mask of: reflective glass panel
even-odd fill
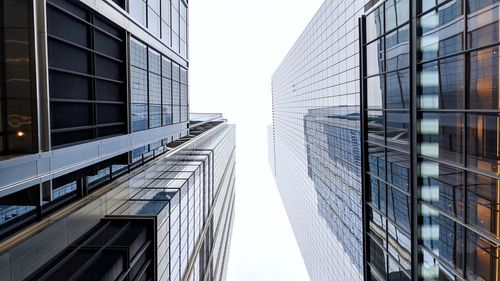
[[[464,69],[465,69],[463,55],[423,64],[420,75],[420,86],[421,92],[419,104],[421,109],[458,109],[463,108],[464,76]]]
[[[499,61],[500,59],[498,47],[494,47],[480,50],[479,51],[471,52],[470,57],[470,78],[469,101],[468,106],[472,109],[500,109],[500,103],[499,78]]]
[[[500,239],[500,180],[474,173],[467,173],[467,223],[474,225]]]
[[[420,133],[422,138],[420,145],[420,153],[425,156],[457,163],[462,163],[463,127],[463,114],[459,113],[423,113],[421,118]]]
[[[367,76],[370,76],[384,72],[384,41],[381,39],[368,44],[366,48],[366,71]]]
[[[422,204],[421,209],[422,216],[421,235],[423,245],[425,246],[449,265],[454,268],[459,272],[463,270],[464,240],[464,228],[456,223],[454,221]]]
[[[481,280],[494,281],[498,280],[498,274],[500,259],[500,247],[493,244],[474,232],[467,230],[467,257],[466,261],[467,275],[467,280]]]
[[[435,10],[428,13],[420,18],[420,26],[422,29],[422,36],[420,40],[420,49],[423,61],[448,54],[454,53],[462,49],[462,34],[464,25],[461,1],[455,0],[442,6]]]
[[[395,70],[409,66],[409,25],[404,26],[395,31],[386,35],[385,45],[386,47],[386,55],[385,59],[386,67],[386,71],[390,71]]]
[[[464,215],[464,197],[463,170],[435,162],[426,160],[421,162],[420,167],[421,171],[420,172],[422,185],[420,189],[420,199],[449,214],[462,220]]]
[[[478,169],[500,175],[499,163],[500,161],[500,118],[498,114],[494,115],[490,115],[468,114],[467,143],[467,163],[469,167]]]
[[[409,109],[409,70],[407,69],[389,73],[386,76],[386,109]]]

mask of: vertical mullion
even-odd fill
[[[91,65],[90,69],[92,77],[91,80],[91,92],[90,97],[93,102],[91,103],[92,109],[92,122],[91,126],[93,126],[92,132],[93,136],[93,139],[97,138],[97,127],[96,129],[97,121],[97,115],[96,92],[96,69],[95,71],[96,65],[96,56],[95,52],[91,51]],[[90,22],[88,26],[90,34],[90,49],[95,51],[95,41],[94,14],[90,12]]]
[[[464,64],[465,68],[464,75],[464,89],[462,95],[463,101],[462,110],[466,109],[468,102],[468,95],[470,83],[468,77],[470,77],[470,66],[469,61],[470,57],[470,53],[465,53],[464,58]],[[468,115],[464,111],[462,114],[463,122],[462,151],[462,161],[463,167],[467,167],[466,148],[467,150],[467,139]],[[467,19],[468,9],[468,0],[463,0],[462,2],[464,23],[463,38],[462,42],[463,44],[463,51],[467,50],[468,42],[468,23]],[[462,174],[464,209],[464,217],[462,221],[464,224],[467,222],[467,218],[468,214],[467,207],[468,198],[467,193],[467,172],[462,170]],[[461,277],[466,278],[466,269],[467,255],[465,250],[462,256],[462,268],[464,269]],[[465,228],[460,225],[460,226],[463,231],[463,235],[464,243],[466,246],[467,236],[467,232]]]
[[[410,168],[410,181],[411,203],[411,262],[412,266],[411,277],[412,280],[419,280],[418,271],[419,273],[419,268],[422,264],[420,261],[420,255],[418,252],[418,227],[419,223],[418,206],[418,160],[417,156],[418,144],[417,124],[418,120],[417,109],[417,96],[418,86],[417,79],[418,75],[417,64],[417,59],[418,52],[417,47],[418,39],[418,20],[417,16],[418,12],[418,1],[410,1],[409,10],[410,8],[410,34],[409,38],[410,42],[410,106],[410,128],[411,136],[410,134],[411,153],[410,157],[411,161]]]

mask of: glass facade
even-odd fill
[[[28,11],[31,6],[31,1],[21,0],[7,0],[0,2],[0,156],[10,156],[18,154],[26,154],[35,152],[38,147],[36,140],[36,124],[35,120],[36,111],[34,107],[34,86],[33,72],[34,68],[32,51],[33,45],[30,41],[32,34],[32,25]]]
[[[360,138],[359,104],[360,100],[358,20],[364,13],[364,4],[371,1],[345,0],[340,1],[328,0],[321,7],[272,76],[273,124],[273,145],[271,145],[275,179],[311,280],[317,281],[332,280],[363,280],[363,240]],[[371,61],[373,70],[378,68],[377,56]],[[381,81],[373,79],[372,84],[381,86]],[[396,38],[387,44],[398,44]],[[405,73],[401,72],[402,80]]]
[[[391,248],[390,225],[407,236],[406,260],[396,259],[396,265],[403,270],[406,278],[430,280],[500,280],[500,214],[498,209],[500,182],[500,146],[498,140],[500,133],[498,78],[498,17],[499,1],[454,0],[448,1],[401,1],[382,1],[364,17],[362,31],[363,45],[363,115],[364,187],[366,195],[365,215],[367,219],[366,250],[368,256],[384,260],[369,259],[366,264],[369,278],[391,280],[391,264],[398,253]],[[372,224],[388,233],[380,237],[377,231],[372,231]],[[392,38],[401,30],[414,35]],[[415,25],[409,24],[409,19],[414,19]]]
[[[88,177],[82,182],[88,182],[89,187],[97,182],[104,184],[103,190],[88,198],[88,204],[79,205],[77,211],[64,214],[68,229],[61,229],[61,225],[56,223],[38,229],[38,234],[22,238],[24,243],[37,246],[25,249],[23,244],[5,247],[0,256],[29,252],[38,262],[30,264],[22,270],[16,270],[20,265],[27,263],[27,259],[22,257],[7,261],[2,260],[2,268],[9,268],[9,273],[2,276],[10,280],[27,279],[68,280],[71,276],[80,278],[92,276],[91,280],[121,280],[119,276],[142,277],[151,280],[204,280],[224,280],[228,257],[229,245],[234,217],[235,151],[235,127],[219,120],[194,127],[191,132],[193,137],[180,142],[185,146],[177,148],[173,142],[169,144],[169,152],[161,154],[151,161],[136,168],[133,172],[114,179],[114,183],[109,183],[109,178],[114,165],[100,169],[95,176]],[[76,190],[82,190],[81,180],[68,182],[67,177],[54,180],[53,200],[61,200]],[[3,231],[11,217],[24,216],[36,207],[30,206],[0,206],[0,222]],[[71,233],[68,241],[59,241],[58,247],[52,243],[44,243],[45,239],[54,240],[67,232]],[[145,222],[148,226],[143,228],[131,227],[138,222]],[[125,227],[122,231],[115,224],[121,224]],[[74,260],[84,260],[81,265]]]
[[[131,89],[131,131],[135,132],[188,121],[188,83],[187,70],[177,64],[145,44],[134,38],[131,38],[130,43],[131,52],[130,57]]]
[[[187,59],[188,53],[188,37],[187,33],[188,27],[188,10],[187,1],[183,0],[134,0],[129,2],[129,13],[134,19],[144,26],[156,37],[160,39],[167,46],[182,57],[182,58]]]

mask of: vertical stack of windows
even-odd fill
[[[129,11],[132,17],[147,28],[154,35],[158,38],[165,44],[173,49],[176,53],[180,54],[183,58],[187,58],[188,48],[187,38],[188,20],[188,7],[184,0],[136,0],[132,1],[129,1]]]
[[[180,52],[180,12],[179,12],[181,4],[180,1],[182,0],[171,0],[171,16],[172,38],[172,42],[171,46],[174,51],[178,53]]]
[[[172,100],[173,106],[174,104],[172,111],[173,117],[173,123],[179,123],[181,120],[181,111],[179,105],[181,100],[180,95],[181,97],[180,88],[180,68],[177,64],[173,63],[172,66]]]
[[[181,67],[156,51],[135,39],[131,38],[130,42],[131,56],[131,126],[132,132],[134,132],[188,121],[188,83],[187,70]]]
[[[148,28],[155,36],[160,37],[161,32],[160,29],[161,24],[160,15],[160,0],[148,0],[147,3],[147,24]]]
[[[134,132],[144,130],[148,128],[148,86],[147,81],[148,75],[147,66],[147,46],[132,37],[130,43],[130,57],[131,95],[131,131]]]
[[[149,128],[161,127],[162,123],[162,102],[161,69],[161,59],[160,54],[150,48],[148,50],[148,69],[149,109]]]
[[[5,154],[32,153],[37,151],[36,132],[36,124],[34,116],[36,112],[33,106],[34,88],[32,69],[34,65],[32,58],[33,54],[30,50],[33,46],[31,40],[33,31],[32,26],[33,21],[30,14],[33,8],[31,2],[26,0],[5,0],[0,2],[0,155]]]
[[[171,5],[170,0],[161,0],[161,38],[164,43],[168,46],[171,46]]]
[[[126,110],[127,100],[126,96],[125,53],[125,30],[102,18],[85,6],[69,1],[52,0],[47,2],[47,23],[49,84],[51,123],[51,136],[52,146],[57,146],[126,133]],[[68,27],[73,31],[68,33]]]
[[[187,16],[188,18],[187,11],[187,7],[183,0],[180,3],[179,19],[180,17],[180,52],[181,56],[186,58],[187,56],[187,34],[188,26],[187,21],[188,23]]]
[[[411,273],[411,231],[410,222],[411,214],[410,205],[411,191],[409,181],[410,153],[409,130],[410,109],[409,86],[409,0],[390,0],[383,3],[366,16],[364,49],[366,61],[364,72],[366,103],[364,110],[367,117],[367,134],[365,145],[368,151],[367,156],[368,160],[366,178],[369,182],[367,190],[367,208],[369,216],[367,235],[368,262],[370,275],[379,280],[409,280]]]
[[[187,70],[181,67],[180,70],[180,102],[181,118],[181,122],[187,122],[189,118],[188,101],[188,74]]]
[[[163,126],[173,124],[172,113],[172,79],[171,81],[172,75],[172,62],[168,59],[166,57],[162,57],[162,122]]]
[[[135,0],[131,1],[127,1],[129,2],[129,11],[130,15],[140,23],[145,26],[146,26],[147,20],[147,0]]]
[[[420,199],[423,223],[421,227],[422,239],[420,251],[423,256],[422,276],[429,279],[452,280],[461,278],[469,280],[499,280],[500,273],[500,112],[498,80],[499,74],[499,0],[453,0],[449,1],[423,1],[419,11],[418,20],[421,31],[418,62],[419,81],[418,104],[419,129]]]

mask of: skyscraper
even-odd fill
[[[234,126],[228,124],[219,114],[189,114],[188,83],[187,0],[86,1],[68,0],[4,0],[0,6],[0,280],[224,280],[232,227],[234,203]]]
[[[273,163],[277,183],[312,280],[344,280],[348,279],[385,280],[500,280],[500,143],[500,111],[498,81],[498,17],[499,1],[489,0],[411,1],[407,0],[365,1],[336,1],[326,0],[273,76]],[[362,247],[346,247],[355,235],[360,231]],[[338,215],[349,213],[358,203],[362,210],[359,216]],[[360,157],[360,161],[345,161],[347,151]],[[348,141],[342,137],[347,127],[353,137]],[[363,261],[359,267],[354,256],[362,255]],[[342,229],[343,225],[353,231],[351,236]],[[346,196],[345,190],[359,190]],[[334,226],[329,233],[326,224]],[[361,230],[356,230],[361,218]]]

